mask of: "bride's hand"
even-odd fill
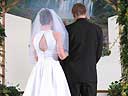
[[[65,57],[64,55],[62,60],[66,59],[68,57],[68,53],[66,51],[65,53]]]
[[[67,59],[65,58],[69,55],[68,54],[67,52],[62,53],[64,54],[59,54],[59,58],[62,60]]]

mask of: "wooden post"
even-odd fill
[[[2,84],[5,84],[5,39],[4,37],[2,49],[3,50],[2,63]],[[6,2],[5,0],[2,0],[2,17],[3,15],[2,22],[3,27],[5,30],[5,8],[6,4],[5,6]]]

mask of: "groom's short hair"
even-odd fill
[[[85,5],[80,3],[78,3],[74,4],[74,6],[72,8],[72,13],[74,17],[77,17],[81,15],[85,15],[86,13],[86,9]]]

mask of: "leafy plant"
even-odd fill
[[[0,96],[20,96],[20,92],[18,90],[18,86],[20,85],[14,86],[8,86],[8,87],[4,85],[0,84]]]
[[[10,93],[10,92],[5,85],[1,85],[0,83],[0,96],[9,96],[8,93]]]
[[[122,28],[122,29],[120,33],[120,46],[121,44],[120,49],[120,53],[121,51],[120,55],[122,67],[123,70],[122,75],[123,79],[125,76],[125,81],[128,82],[128,0],[119,0],[118,3],[118,21],[119,23]]]
[[[112,82],[110,86],[109,84],[109,86],[108,93],[109,91],[108,96],[121,96],[122,88],[121,83],[117,81],[113,82]]]
[[[111,83],[111,85],[109,85],[108,94],[107,96],[128,96],[128,83],[124,82],[126,81],[121,80],[120,81],[116,81]]]
[[[121,27],[120,34],[120,54],[122,69],[123,69],[122,76],[122,80],[114,82],[110,83],[112,84],[110,85],[109,86],[108,92],[109,90],[108,96],[128,96],[128,0],[118,0],[118,21]]]

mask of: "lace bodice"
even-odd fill
[[[38,58],[39,59],[43,57],[51,57],[55,59],[57,59],[57,54],[56,41],[53,34],[52,30],[48,30],[50,31],[42,31],[36,34],[34,38],[34,47],[36,51]],[[39,46],[40,41],[43,35],[46,41],[47,46],[47,50],[46,51],[42,51]]]

